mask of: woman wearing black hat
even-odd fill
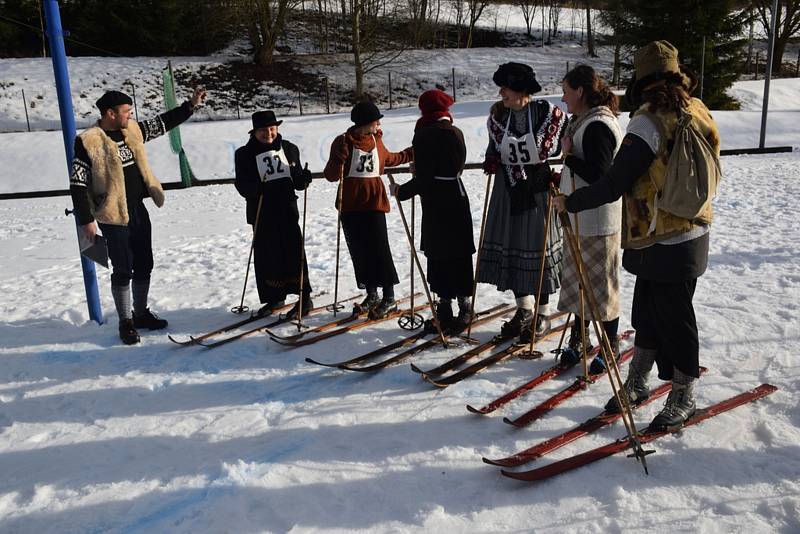
[[[355,125],[333,140],[329,159],[324,170],[325,178],[332,182],[340,182],[339,206],[341,221],[350,255],[352,259],[358,288],[366,288],[367,294],[363,302],[355,306],[354,313],[368,313],[372,318],[382,317],[397,308],[393,286],[399,282],[388,240],[385,214],[390,211],[389,202],[381,177],[385,166],[397,166],[414,160],[411,147],[397,153],[389,152],[383,144],[380,120],[383,116],[375,105],[370,102],[362,102],[355,105],[351,112],[351,120]],[[383,298],[379,301],[377,293],[378,286],[383,289]]]
[[[541,89],[530,66],[518,63],[505,63],[492,75],[502,100],[492,107],[487,123],[490,139],[483,167],[486,173],[496,175],[489,206],[484,239],[480,255],[478,282],[494,284],[500,291],[513,290],[517,303],[517,311],[512,319],[503,325],[501,334],[506,337],[521,335],[523,341],[529,341],[534,305],[533,295],[537,294],[543,248],[545,257],[544,270],[536,328],[537,336],[549,330],[548,312],[549,296],[558,289],[562,258],[561,232],[554,214],[549,225],[550,230],[545,243],[547,192],[552,174],[546,159],[560,152],[560,139],[566,116],[560,109],[544,100],[533,100],[530,96]]]
[[[719,155],[720,139],[716,124],[702,101],[690,96],[697,84],[696,80],[678,60],[678,50],[667,41],[654,41],[637,51],[634,58],[635,73],[626,95],[629,101],[638,107],[628,125],[625,137],[608,173],[589,186],[553,200],[557,210],[578,213],[623,197],[622,266],[636,276],[631,315],[632,323],[636,331],[634,351],[625,385],[630,402],[637,405],[650,397],[648,379],[653,366],[657,364],[659,378],[672,381],[671,391],[663,409],[651,423],[650,429],[676,429],[695,413],[694,387],[699,375],[699,344],[697,324],[692,302],[698,278],[707,268],[710,226],[714,213],[709,201],[694,218],[687,219],[664,209],[657,203],[666,181],[667,163],[678,126],[678,119],[688,113],[692,124],[703,136],[711,148]],[[606,411],[619,412],[619,407],[615,397],[606,404]]]
[[[247,144],[237,149],[235,156],[235,188],[247,201],[246,215],[248,224],[252,224],[255,233],[254,248],[254,261],[259,298],[263,305],[258,313],[262,315],[269,315],[278,307],[282,306],[287,295],[300,293],[300,258],[303,245],[295,190],[305,190],[311,182],[311,171],[301,165],[298,147],[282,138],[277,129],[283,121],[277,120],[273,111],[259,111],[252,115],[252,128]],[[302,314],[306,315],[313,306],[310,298],[311,288],[308,276],[308,268],[303,251],[303,277]],[[295,317],[298,311],[296,305],[289,313],[289,317]]]

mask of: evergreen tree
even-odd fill
[[[738,106],[736,101],[725,93],[738,76],[738,65],[741,60],[743,37],[746,33],[744,29],[749,20],[749,13],[736,10],[734,0],[717,0],[713,2],[698,2],[694,0],[617,0],[614,4],[616,16],[609,18],[616,37],[624,48],[636,49],[654,40],[668,40],[679,50],[681,62],[693,70],[699,79],[703,71],[702,98],[711,109],[730,109]],[[705,53],[703,69],[703,38],[705,38]],[[699,97],[701,90],[699,86],[694,95]],[[628,68],[633,58],[628,58]]]

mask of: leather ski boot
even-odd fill
[[[648,383],[649,374],[654,364],[657,351],[657,349],[649,349],[638,347],[634,347],[634,354],[629,367],[628,375],[624,383],[624,388],[628,395],[628,398],[632,406],[640,404],[649,398],[650,394]],[[621,409],[617,401],[616,397],[612,397],[605,405],[605,411],[609,413],[620,413]]]
[[[135,327],[132,319],[119,319],[119,336],[123,343],[127,345],[132,345],[140,342],[140,337]]]
[[[650,430],[663,431],[663,430],[672,431],[676,430],[682,427],[686,420],[692,416],[696,410],[696,405],[693,392],[697,379],[684,374],[675,367],[673,373],[672,388],[661,412],[654,418],[649,427]]]

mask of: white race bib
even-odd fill
[[[375,147],[369,152],[362,151],[354,146],[352,148],[351,163],[348,177],[367,178],[380,177],[380,165],[377,144],[375,142]]]
[[[540,162],[537,145],[532,130],[532,124],[529,106],[528,111],[528,120],[529,132],[525,135],[519,138],[508,134],[511,120],[511,112],[509,115],[505,133],[500,145],[500,154],[502,163],[508,165],[532,165]]]
[[[276,150],[272,150],[261,153],[256,156],[258,171],[262,182],[266,182],[284,178],[291,178],[289,162],[284,152],[283,148]]]

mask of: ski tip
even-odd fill
[[[522,428],[524,425],[514,420],[507,418],[509,417],[504,417],[503,420],[504,423],[508,424],[517,428]]]
[[[410,366],[412,371],[416,373],[423,374],[424,374],[424,371],[418,367],[413,363],[411,363]]]
[[[469,412],[480,415],[484,415],[487,413],[481,409],[475,408],[472,406],[468,404],[467,406],[466,404],[466,408]]]
[[[500,472],[503,476],[510,478],[522,481],[526,481],[530,482],[539,480],[540,478],[533,474],[535,471],[522,472],[518,472],[508,471],[502,468]]]

